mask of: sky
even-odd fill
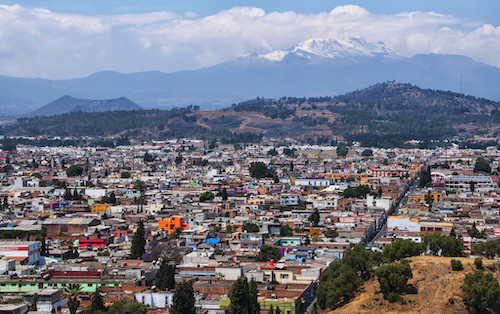
[[[496,0],[420,0],[416,1],[402,0],[326,1],[278,0],[229,1],[225,0],[184,0],[180,1],[158,0],[48,0],[0,1],[0,75],[57,79],[84,77],[96,72],[108,70],[126,73],[155,70],[166,72],[197,69],[227,61],[251,51],[268,52],[279,49],[286,49],[310,38],[330,38],[361,37],[370,42],[383,42],[387,47],[403,57],[409,57],[421,53],[460,54],[495,67],[500,66],[500,1]]]

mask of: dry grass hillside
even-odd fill
[[[437,313],[468,313],[462,298],[463,295],[460,287],[466,274],[475,271],[474,260],[469,258],[454,258],[423,256],[409,258],[413,274],[413,278],[409,280],[407,292],[402,296],[407,304],[391,303],[384,299],[382,294],[378,293],[379,285],[376,277],[370,278],[361,288],[350,302],[332,311],[328,309],[322,313]],[[464,269],[463,271],[452,271],[450,263],[451,259],[461,259]],[[483,260],[483,265],[486,272],[491,272],[490,267],[497,262],[493,261]],[[498,280],[500,273],[497,267],[494,275]],[[453,305],[448,301],[451,298],[455,299]]]

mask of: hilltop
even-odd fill
[[[67,95],[53,101],[46,105],[24,115],[26,117],[45,116],[58,115],[73,112],[96,112],[113,111],[128,110],[138,110],[142,109],[139,105],[124,97],[114,99],[98,100],[79,99]]]
[[[455,137],[467,138],[475,135],[498,136],[500,121],[499,103],[485,99],[444,91],[424,89],[408,84],[386,82],[336,97],[314,97],[306,98],[284,97],[277,99],[258,98],[240,103],[219,111],[199,111],[197,107],[189,106],[183,109],[126,111],[97,113],[74,112],[56,116],[19,119],[17,123],[3,130],[4,135],[55,136],[132,136],[142,138],[188,137],[213,136],[226,137],[230,134],[260,134],[272,137],[290,137],[313,143],[329,143],[333,139],[359,141],[364,145],[393,145],[409,140],[440,140]]]
[[[403,297],[407,304],[394,303],[390,303],[383,298],[382,294],[378,293],[379,285],[376,277],[371,278],[359,289],[354,298],[344,305],[332,311],[325,310],[323,313],[335,314],[338,313],[369,313],[469,313],[463,301],[463,294],[460,287],[466,274],[470,273],[475,271],[474,260],[469,258],[453,258],[429,256],[418,256],[409,258],[413,274],[413,278],[408,281],[409,290]],[[459,259],[463,263],[464,271],[452,271],[450,264],[451,259]],[[483,260],[486,273],[491,272],[488,268],[497,263],[493,260]],[[493,274],[499,279],[500,275],[497,267],[496,273]],[[455,301],[452,305],[449,301],[450,297]]]

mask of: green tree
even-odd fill
[[[146,152],[143,157],[144,162],[153,162],[155,159],[153,155],[149,154],[149,152]]]
[[[452,227],[452,228],[449,235],[455,237],[456,237],[456,232],[454,227]]]
[[[250,176],[257,179],[266,178],[274,178],[275,174],[275,173],[274,169],[269,169],[265,163],[261,162],[252,162],[249,167]]]
[[[425,169],[422,168],[419,175],[419,186],[422,187],[430,187],[432,186],[431,167],[429,166]]]
[[[373,156],[373,151],[370,149],[367,149],[363,150],[363,151],[361,155],[365,157],[368,157]]]
[[[92,294],[91,299],[91,303],[88,307],[87,309],[89,313],[93,313],[97,311],[105,311],[108,309],[107,308],[104,304],[104,300],[102,294],[101,296],[100,288],[99,288]]]
[[[480,271],[475,271],[477,272],[465,276],[464,282],[461,288],[464,293],[464,300],[469,310],[473,313],[483,313],[486,309],[490,309],[494,312],[498,312],[500,305],[500,286],[497,279],[491,274],[485,274]]]
[[[386,265],[380,266],[375,272],[378,279],[380,285],[380,289],[386,298],[391,293],[399,293],[406,285],[409,279],[413,277],[412,271],[408,261],[403,259],[398,263],[394,263]]]
[[[83,171],[83,169],[81,166],[77,165],[73,165],[69,167],[68,168],[66,171],[67,176],[69,177],[73,177],[82,175]]]
[[[272,304],[271,303],[269,310],[268,309],[268,314],[275,314],[274,308]]]
[[[195,307],[195,301],[194,294],[191,282],[184,281],[178,285],[175,289],[172,302],[172,306],[170,310],[171,314],[196,314]]]
[[[315,208],[311,214],[308,219],[313,225],[313,226],[317,226],[319,224],[320,220],[320,216],[319,212],[317,208]]]
[[[214,193],[210,191],[205,191],[199,195],[199,201],[201,202],[210,201],[214,199],[215,197]]]
[[[41,244],[40,255],[43,256],[48,256],[48,250],[46,242],[45,235],[42,235],[42,239],[40,240]]]
[[[36,311],[34,312],[38,311],[37,306],[38,298],[38,294],[36,293],[35,292],[32,298],[31,307],[30,311]]]
[[[220,195],[223,201],[227,201],[228,197],[227,189],[225,188],[223,188],[220,194],[222,195]]]
[[[278,153],[274,147],[268,151],[268,155],[273,157],[274,156],[278,155]]]
[[[291,236],[293,235],[293,231],[291,227],[288,225],[282,225],[280,233],[280,236]]]
[[[169,236],[173,239],[179,239],[179,238],[182,233],[182,232],[181,228],[177,227],[176,227]]]
[[[121,178],[130,178],[131,176],[130,172],[128,172],[124,171],[126,172],[121,172],[120,175]]]
[[[324,233],[327,238],[334,239],[338,237],[338,232],[334,229],[330,229]]]
[[[73,191],[72,201],[73,200],[79,200],[81,199],[80,195],[77,190],[76,187]]]
[[[404,258],[419,255],[422,250],[421,246],[413,241],[408,239],[402,240],[404,239],[396,239],[390,244],[388,244],[384,247],[383,252],[384,257],[390,262],[392,262]]]
[[[266,245],[262,245],[258,254],[256,258],[256,260],[260,262],[264,262],[268,261],[272,259],[276,262],[280,260],[282,256],[277,248],[273,246]]]
[[[80,304],[80,297],[82,288],[79,283],[69,283],[64,287],[63,294],[64,297],[68,299],[66,303],[68,307],[71,314],[75,314]]]
[[[175,159],[175,164],[178,165],[182,164],[183,160],[182,156],[181,155],[180,153]]]
[[[138,227],[132,239],[132,244],[130,257],[135,259],[136,258],[140,258],[144,255],[146,242],[144,225],[142,221],[140,221],[138,225]]]
[[[133,184],[133,189],[137,191],[140,191],[142,193],[145,189],[145,182],[140,180],[136,180]]]
[[[253,278],[249,283],[249,309],[248,313],[255,314],[259,314],[260,312],[260,305],[258,301],[258,288],[257,284]]]
[[[128,302],[124,301],[120,301],[116,302],[109,308],[108,313],[113,314],[146,314],[149,310],[147,306],[138,302],[139,301],[133,300],[135,301]]]
[[[166,290],[170,290],[175,288],[175,265],[171,265],[167,260],[168,259],[163,258],[161,262],[160,267],[157,271],[155,275],[154,283],[158,289],[165,291]]]
[[[422,241],[422,247],[425,251],[429,251],[433,255],[440,255],[450,257],[454,257],[463,256],[463,244],[461,240],[453,236],[447,236],[441,235],[437,233],[431,234],[424,234]]]
[[[257,283],[253,280],[248,282],[246,277],[239,277],[232,286],[229,293],[230,303],[229,309],[229,313],[234,314],[256,314],[260,313],[260,306],[257,300]]]
[[[248,284],[246,277],[239,277],[234,283],[231,287],[229,294],[230,303],[229,308],[229,313],[234,314],[248,314],[249,293],[249,289]]]
[[[363,281],[358,275],[358,271],[345,263],[341,260],[336,261],[331,263],[322,274],[320,280],[317,293],[317,301],[320,307],[324,309],[331,307],[340,301],[342,298],[349,299],[363,282]]]
[[[479,242],[473,245],[472,250],[474,254],[486,256],[487,258],[492,259],[496,257],[496,256],[500,256],[500,239],[496,239],[498,240],[491,241]]]
[[[473,171],[476,173],[481,172],[489,174],[491,173],[491,167],[488,161],[481,157],[476,160],[475,165]]]
[[[476,222],[474,221],[472,226],[470,229],[468,226],[467,230],[470,236],[474,238],[486,238],[486,235],[485,230],[479,231],[476,226]]]
[[[368,185],[359,185],[361,186],[354,187],[350,187],[344,190],[342,194],[344,198],[363,198],[372,191]]]
[[[295,149],[286,148],[283,150],[283,154],[289,157],[293,157],[295,153]]]
[[[450,262],[452,270],[455,271],[461,271],[463,270],[463,266],[461,261],[459,260],[452,259]]]
[[[336,150],[337,156],[341,157],[345,157],[348,153],[349,151],[349,147],[347,145],[341,144],[343,145],[339,145]]]
[[[481,270],[483,269],[483,265],[482,260],[481,258],[475,258],[474,263],[476,267],[476,269]]]
[[[367,278],[371,269],[372,265],[372,252],[364,247],[360,245],[356,245],[351,248],[344,251],[344,256],[342,260],[344,263],[358,271],[362,278]]]
[[[72,200],[73,198],[73,196],[68,188],[66,188],[64,196],[64,200]]]
[[[245,222],[242,226],[242,230],[245,231],[247,231],[249,233],[255,233],[260,231],[259,227],[255,224],[251,223],[247,223]]]

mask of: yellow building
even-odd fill
[[[106,204],[92,204],[91,208],[91,212],[94,213],[100,213],[105,212],[109,209],[110,205]]]
[[[442,199],[442,193],[440,192],[433,192],[429,191],[431,192],[421,192],[421,194],[416,194],[410,195],[408,199],[410,203],[411,202],[420,203],[426,202],[427,198],[430,197],[432,198],[432,202],[436,203],[441,201]]]

